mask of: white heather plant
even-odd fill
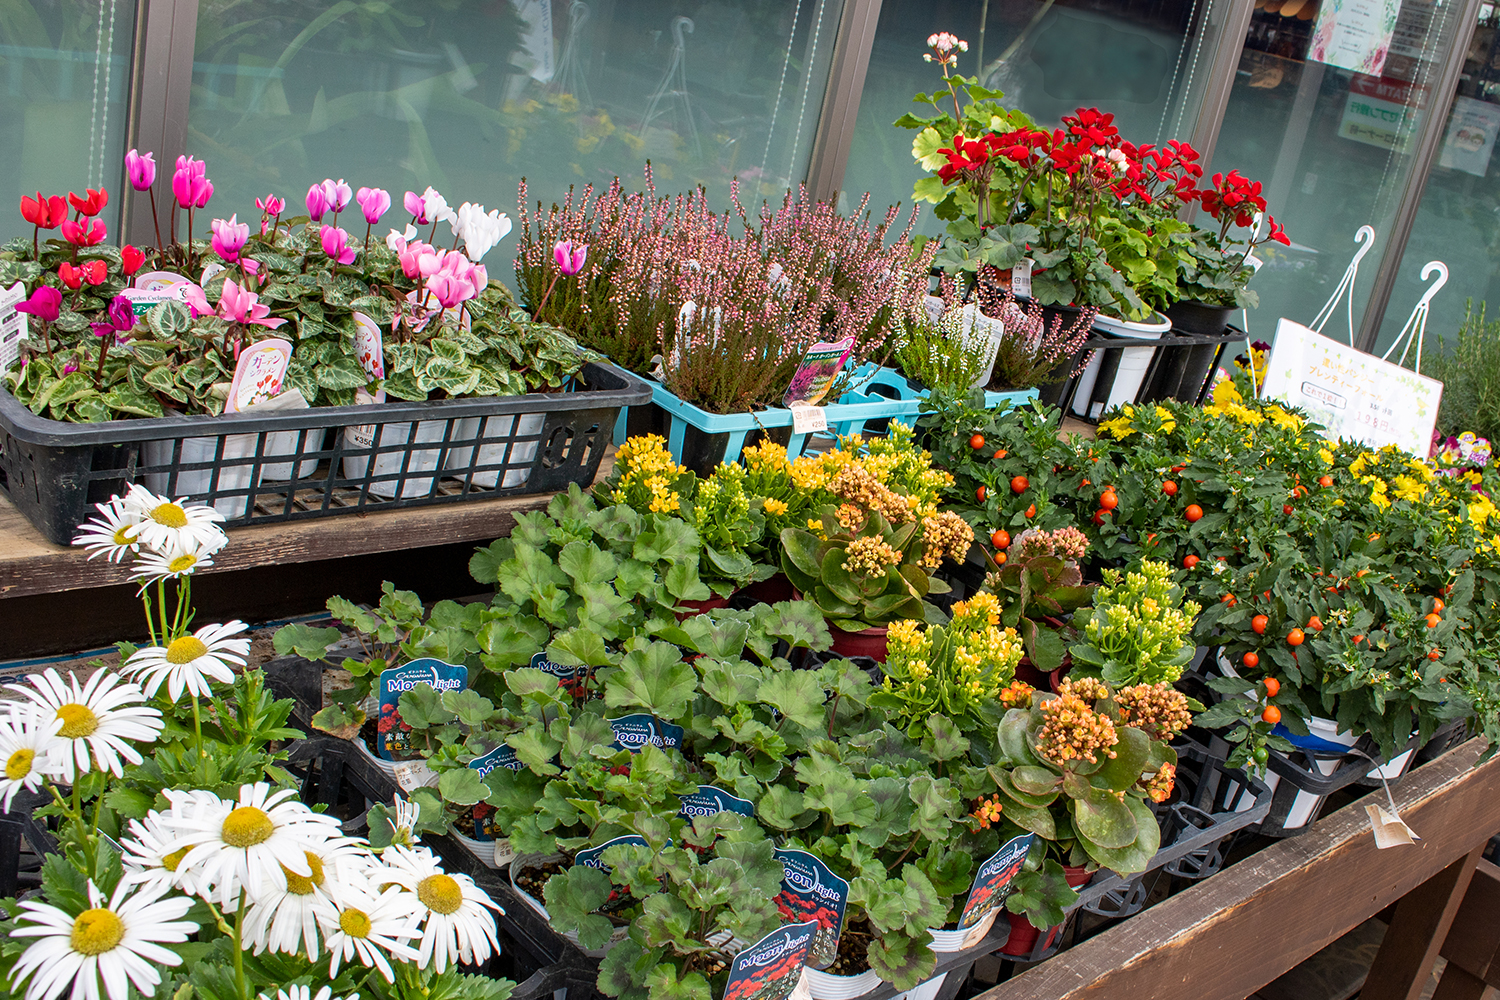
[[[40,898],[0,903],[0,982],[26,1000],[108,1000],[195,995],[211,1000],[332,1000],[506,1000],[513,983],[471,974],[499,951],[493,903],[465,874],[449,875],[417,838],[418,815],[408,802],[394,802],[388,848],[344,835],[338,820],[299,802],[277,744],[303,735],[285,726],[292,702],[272,700],[260,671],[243,667],[249,644],[240,621],[190,630],[193,616],[187,593],[192,571],[226,542],[212,509],[138,491],[109,501],[78,539],[97,554],[137,560],[199,558],[168,573],[138,572],[153,645],[127,656],[123,672],[144,679],[146,688],[104,667],[82,682],[51,671],[9,688],[21,697],[0,716],[0,753],[5,754],[0,804],[55,821],[58,849],[43,861]]]

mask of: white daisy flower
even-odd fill
[[[377,969],[389,983],[394,981],[394,974],[385,953],[403,961],[415,961],[419,954],[406,943],[421,934],[417,927],[422,906],[414,894],[393,884],[377,895],[369,883],[359,881],[351,881],[342,885],[338,900],[317,904],[317,912],[326,947],[331,957],[329,975],[336,976],[342,963],[357,960],[360,964]],[[382,874],[371,881],[378,882],[388,877]]]
[[[159,496],[137,484],[132,486],[124,501],[127,511],[139,511],[140,519],[134,534],[145,547],[162,553],[170,549],[182,551],[202,551],[211,556],[227,543],[227,536],[219,525],[225,517],[211,506],[187,503],[186,496],[173,500],[165,496]]]
[[[100,514],[80,525],[81,533],[73,539],[72,545],[85,547],[89,552],[89,560],[102,555],[112,562],[121,562],[125,556],[137,552],[140,546],[140,541],[131,530],[141,523],[142,516],[136,508],[127,505],[122,498],[116,497],[106,504],[96,504]]]
[[[250,901],[260,900],[269,891],[286,888],[286,873],[309,877],[313,874],[305,853],[339,834],[339,821],[333,816],[315,813],[295,798],[293,790],[272,791],[268,782],[241,785],[238,802],[221,800],[192,813],[165,816],[166,823],[179,834],[170,845],[174,851],[186,845],[191,848],[180,863],[195,871],[213,891],[224,908],[236,907],[242,888]],[[166,794],[176,807],[181,793],[168,790]]]
[[[451,964],[480,964],[500,950],[494,918],[485,908],[504,912],[468,875],[444,873],[429,849],[414,851],[393,844],[381,856],[386,879],[414,893],[422,908],[423,932],[419,947],[418,964],[421,968],[433,967],[440,974]]]
[[[264,994],[260,994],[260,1000],[359,1000],[359,993],[354,993],[344,998],[332,998],[331,986],[324,985],[316,994],[312,994],[308,985],[284,987],[278,990],[275,998],[268,997]]]
[[[420,839],[416,832],[421,810],[420,805],[397,794],[393,799],[393,809],[390,818],[393,828],[392,843],[408,847],[415,847]]]
[[[295,955],[303,949],[310,961],[319,958],[319,928],[316,907],[341,898],[340,888],[346,881],[364,879],[373,857],[361,841],[350,838],[334,838],[304,853],[311,875],[303,876],[284,869],[285,888],[270,888],[247,908],[241,942],[259,955],[267,950]]]
[[[29,702],[10,703],[7,714],[0,721],[0,756],[4,761],[3,775],[0,779],[0,808],[8,812],[15,796],[22,788],[35,793],[44,778],[59,779],[62,774],[61,756],[69,749],[64,741],[57,735],[62,723],[54,714],[45,712]]]
[[[180,966],[180,956],[160,944],[183,944],[200,925],[181,919],[194,902],[188,897],[161,898],[165,888],[136,888],[122,880],[108,903],[91,880],[87,885],[91,907],[75,917],[55,906],[37,901],[20,902],[21,924],[11,936],[37,938],[18,959],[12,974],[13,987],[29,977],[24,1000],[54,1000],[71,986],[71,1000],[100,1000],[101,993],[110,1000],[126,1000],[129,990],[127,979],[144,995],[150,997],[163,978],[157,966]]]
[[[211,792],[199,790],[176,793],[173,798],[173,809],[164,814],[152,809],[143,820],[131,820],[120,842],[123,849],[122,864],[127,880],[153,886],[161,885],[193,895],[204,895],[210,888],[197,872],[182,864],[189,850],[187,846],[173,846],[178,836],[168,817],[190,817],[217,804],[221,800]]]
[[[19,693],[46,713],[54,715],[61,723],[58,733],[65,745],[59,757],[64,782],[73,783],[76,771],[87,772],[93,766],[122,778],[124,762],[140,764],[143,756],[126,740],[154,742],[163,728],[160,711],[141,704],[145,698],[138,686],[107,670],[97,670],[82,687],[74,675],[65,682],[52,667],[42,674],[29,677],[31,685],[6,684],[8,689]]]
[[[235,667],[244,667],[250,648],[249,638],[229,638],[247,630],[246,623],[236,620],[225,624],[208,625],[191,634],[177,638],[166,647],[146,647],[133,654],[125,664],[125,672],[135,677],[143,686],[147,695],[154,697],[165,680],[171,701],[176,704],[185,688],[190,695],[206,698],[212,696],[211,682],[232,683]]]
[[[143,587],[159,580],[174,579],[189,575],[213,565],[212,552],[207,549],[195,547],[187,548],[170,547],[164,551],[149,550],[138,555],[131,570],[131,579],[142,581]]]

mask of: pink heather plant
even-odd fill
[[[1060,314],[1054,314],[1049,324],[1040,302],[1033,298],[1023,312],[1010,290],[982,281],[977,289],[982,314],[1002,320],[1006,331],[996,353],[991,387],[998,389],[1023,389],[1060,382],[1081,371],[1088,361],[1088,357],[1081,358],[1076,368],[1069,369],[1070,362],[1089,338],[1097,307],[1085,306],[1070,323]]]

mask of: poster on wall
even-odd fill
[[[1377,77],[1382,74],[1400,12],[1401,0],[1324,0],[1317,14],[1308,59]]]
[[[1468,97],[1458,96],[1454,100],[1440,156],[1440,166],[1461,171],[1480,177],[1485,176],[1497,136],[1500,132],[1500,106]]]
[[[1425,106],[1426,88],[1414,88],[1408,83],[1355,74],[1350,80],[1348,95],[1338,131],[1340,137],[1405,154],[1414,140],[1416,108]]]
[[[1345,438],[1376,448],[1392,444],[1419,456],[1428,454],[1443,387],[1441,383],[1319,334],[1305,326],[1283,318],[1279,322],[1268,365],[1263,397],[1277,399],[1307,411],[1312,420],[1322,425],[1329,440]]]

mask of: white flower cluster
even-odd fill
[[[113,562],[122,562],[127,555],[135,558],[131,577],[147,584],[161,580],[185,577],[212,564],[212,558],[227,542],[227,537],[220,525],[224,517],[211,506],[187,503],[185,498],[172,499],[157,495],[142,486],[133,484],[125,496],[112,498],[108,503],[96,504],[99,514],[84,524],[72,544],[88,549],[90,559],[101,555]]]

